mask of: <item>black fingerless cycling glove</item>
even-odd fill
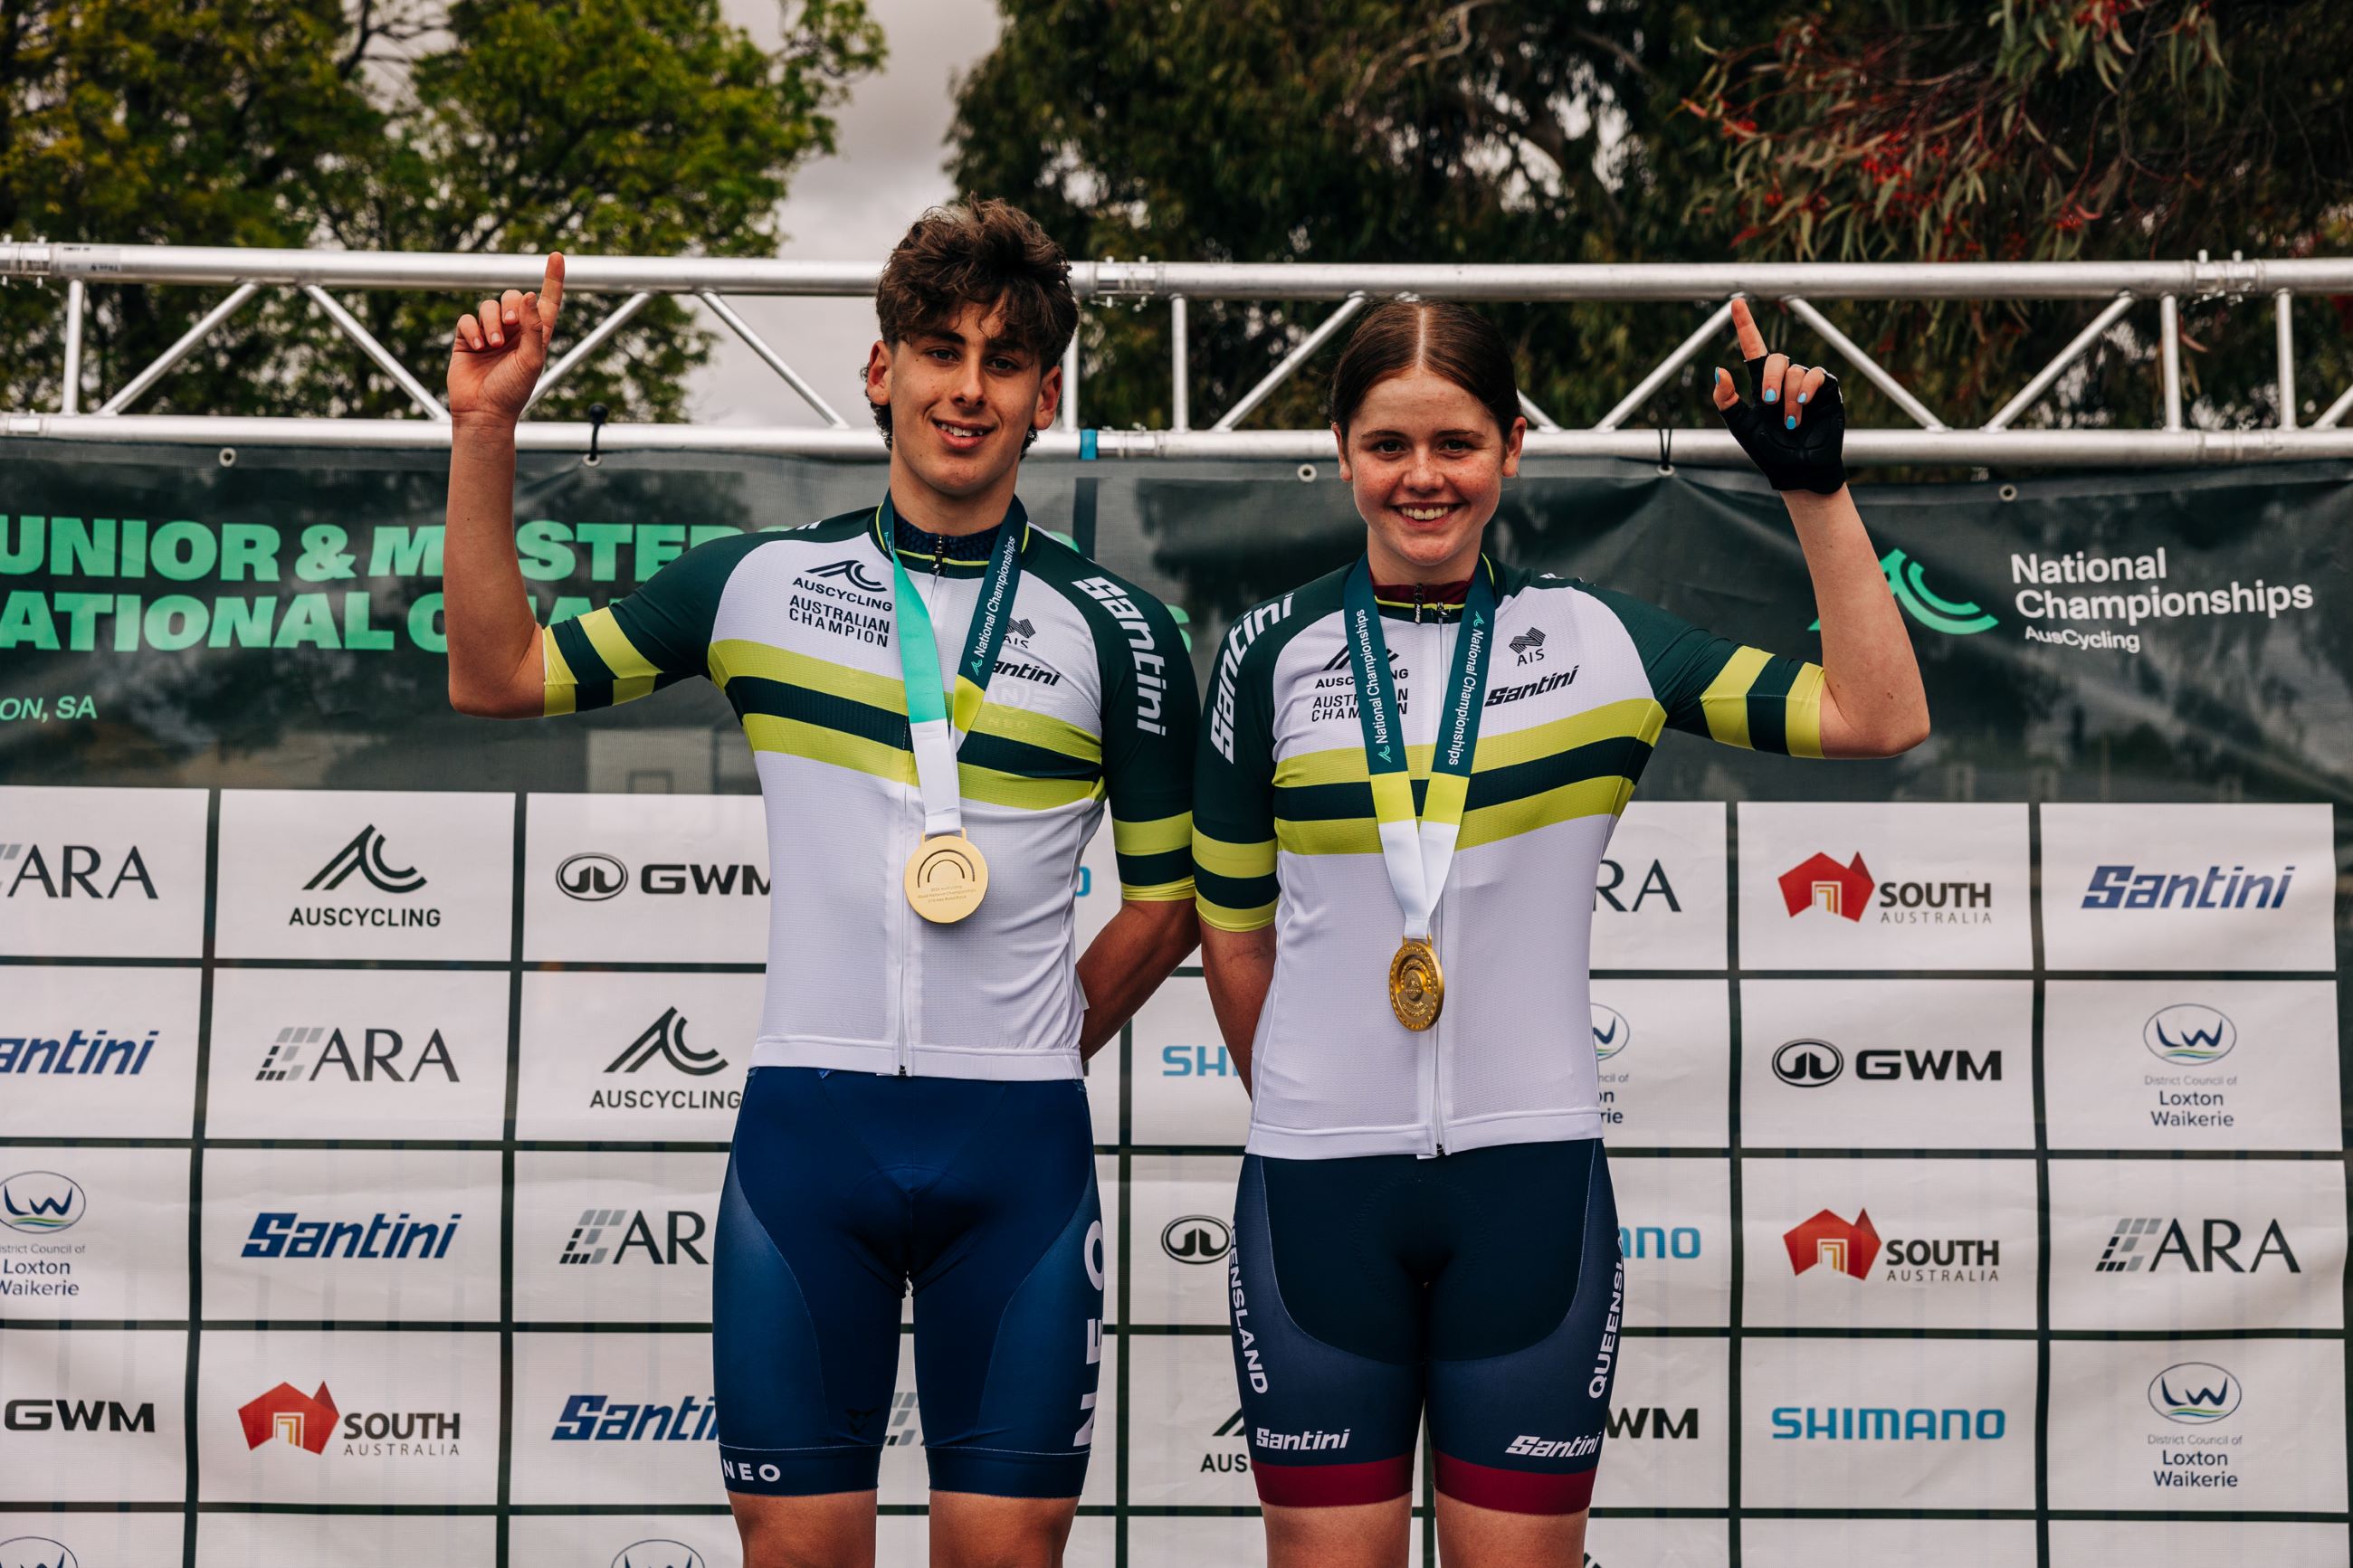
[[[1788,413],[1778,401],[1770,405],[1760,402],[1758,384],[1766,360],[1762,357],[1746,362],[1749,397],[1718,412],[1740,446],[1777,490],[1805,489],[1832,496],[1848,482],[1841,458],[1845,420],[1837,379],[1825,373],[1822,384],[1805,404],[1799,427],[1792,431],[1784,424]]]

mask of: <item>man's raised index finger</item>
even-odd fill
[[[1756,324],[1746,300],[1736,296],[1731,302],[1731,318],[1736,330],[1739,351],[1744,361],[1751,361],[1763,357],[1767,352],[1765,341]]]
[[[560,252],[550,254],[545,265],[542,287],[539,292],[539,307],[543,324],[551,328],[556,321],[562,296],[565,260]]]

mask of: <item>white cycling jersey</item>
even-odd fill
[[[765,1002],[753,1064],[1000,1079],[1077,1078],[1084,998],[1077,983],[1073,899],[1079,858],[1109,803],[1124,899],[1170,901],[1192,897],[1189,808],[1196,685],[1179,632],[1165,606],[1028,522],[1018,501],[1002,525],[1026,533],[1009,626],[957,766],[965,830],[988,861],[988,891],[976,911],[955,925],[919,918],[905,898],[902,871],[924,830],[892,612],[892,567],[872,508],[787,531],[753,533],[702,544],[610,605],[553,626],[543,641],[546,712],[565,713],[630,700],[686,677],[707,676],[729,697],[753,749],[765,802],[773,888]],[[948,690],[997,531],[944,540],[900,522],[897,549],[931,616]]]

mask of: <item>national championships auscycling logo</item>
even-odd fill
[[[1999,624],[1997,617],[1974,602],[1947,599],[1927,586],[1922,563],[1900,549],[1890,549],[1879,562],[1896,602],[1912,618],[1929,629],[1948,635],[1966,636],[1984,632]],[[1809,629],[1819,630],[1820,624],[1818,618]]]

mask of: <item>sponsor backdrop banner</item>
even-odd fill
[[[454,715],[442,696],[440,459],[428,454],[140,449],[9,441],[0,459],[0,1568],[449,1563],[717,1568],[738,1562],[717,1468],[708,1290],[717,1192],[758,1011],[769,862],[748,755],[723,700],[700,682],[607,713],[505,726]],[[1598,1054],[1629,1263],[1622,1364],[1590,1547],[1599,1563],[2089,1565],[2220,1555],[2302,1568],[2348,1560],[2343,809],[2353,803],[2353,469],[2329,467],[1868,489],[1865,510],[1927,674],[1936,734],[1892,763],[1809,764],[1667,738],[1589,895],[1597,914],[1592,1016],[1555,1020],[1562,1047]],[[1070,1560],[1092,1566],[1258,1562],[1260,1534],[1225,1336],[1224,1257],[1247,1104],[1189,965],[1091,1068],[1111,1259],[1099,1436]],[[1625,588],[1745,643],[1818,658],[1804,566],[1776,500],[1747,476],[1551,462],[1513,485],[1492,541],[1511,560]],[[1031,513],[1176,607],[1209,692],[1219,637],[1236,613],[1347,558],[1360,530],[1332,466],[1064,463],[1025,474]],[[604,604],[699,542],[871,503],[882,479],[871,464],[622,454],[523,460],[518,515],[526,583],[543,616]],[[903,1366],[882,1468],[882,1560],[923,1561],[923,1412]],[[1078,873],[1082,937],[1100,930],[1118,895],[1106,837]],[[1531,644],[1501,676],[1574,680],[1575,650]],[[1435,1560],[1424,1489],[1415,1560]]]

